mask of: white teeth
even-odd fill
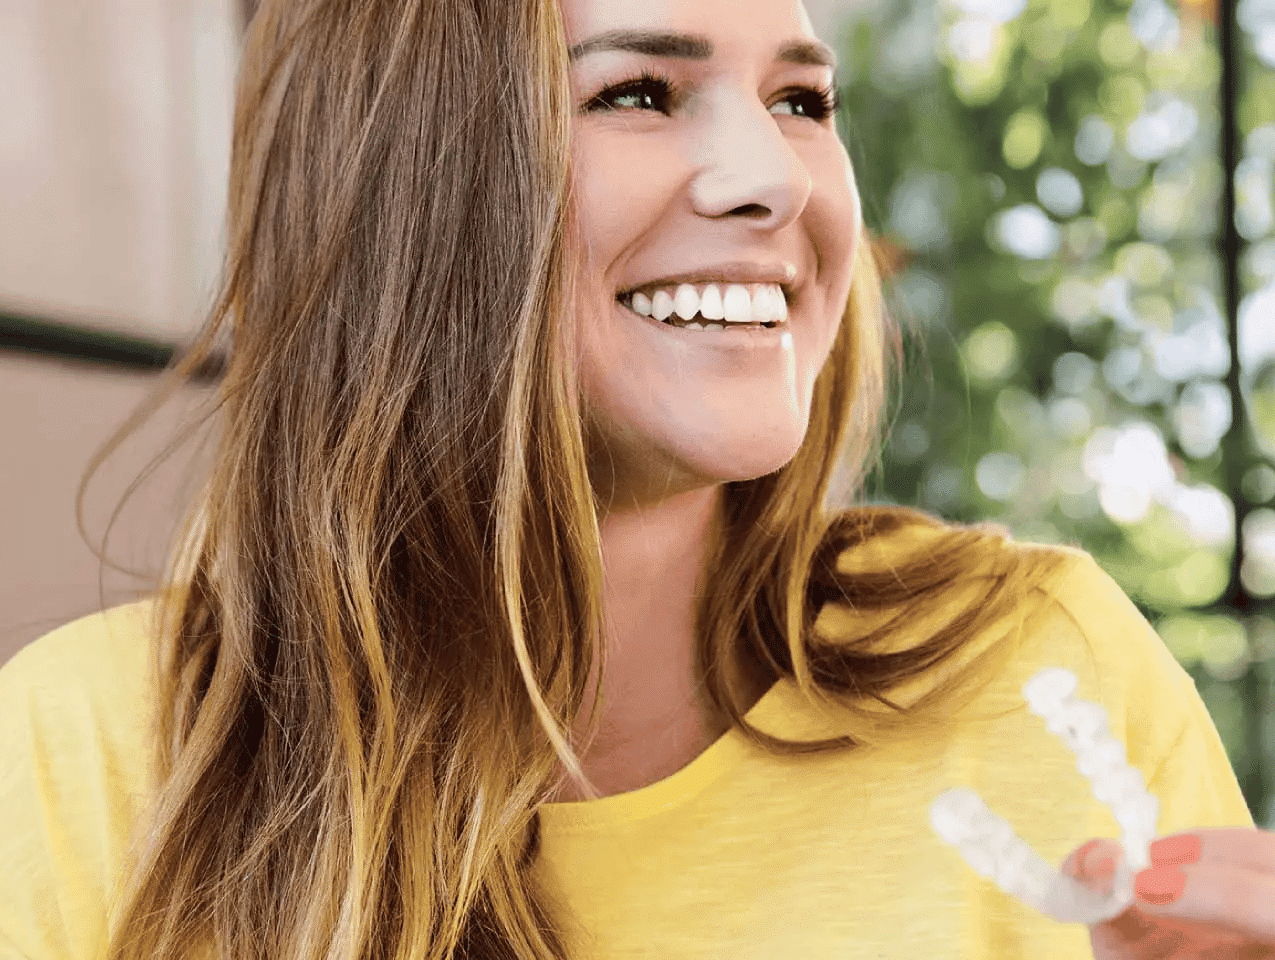
[[[751,299],[751,316],[752,322],[759,323],[770,322],[775,319],[772,315],[773,311],[773,303],[769,288],[763,287],[754,290]]]
[[[772,308],[771,320],[778,322],[786,322],[788,318],[787,302],[781,290],[771,294]]]
[[[683,284],[678,287],[674,296],[674,309],[680,318],[687,321],[691,320],[699,311],[700,299],[693,287],[688,284]]]
[[[674,300],[666,291],[660,290],[654,294],[652,301],[652,316],[659,321],[664,321],[673,313],[674,307]]]
[[[753,323],[753,313],[752,300],[747,289],[740,285],[735,284],[728,287],[723,298],[725,320],[729,323]]]
[[[782,288],[776,284],[728,285],[712,284],[705,285],[702,290],[691,284],[682,284],[674,288],[665,288],[649,294],[635,291],[627,302],[636,313],[663,321],[674,313],[685,322],[698,316],[704,320],[743,324],[786,322],[788,315],[787,305]]]
[[[782,295],[776,296],[775,291],[767,289],[765,297],[760,298],[754,297],[754,313],[756,318],[764,322],[777,322],[786,320],[787,315],[786,304]],[[757,316],[760,309],[761,315]]]
[[[725,311],[720,291],[716,284],[709,284],[705,289],[702,295],[700,305],[700,312],[706,320],[721,320],[725,318]]]

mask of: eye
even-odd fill
[[[822,122],[837,112],[840,106],[840,98],[836,88],[831,86],[826,88],[800,87],[786,91],[784,97],[778,103],[786,103],[795,106],[800,104],[802,113],[798,114],[793,110],[792,115],[798,115]]]
[[[667,113],[667,107],[675,92],[674,85],[669,79],[644,71],[640,77],[607,87],[590,100],[585,106],[585,111],[592,111],[600,108],[619,109],[653,109]]]
[[[656,110],[666,114],[678,92],[677,87],[669,78],[645,71],[639,77],[607,87],[585,104],[583,111],[589,112],[604,108],[615,110],[620,109]],[[825,88],[797,87],[788,89],[776,104],[789,104],[788,114],[823,122],[835,113],[840,105],[840,98],[834,86]]]

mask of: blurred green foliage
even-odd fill
[[[1228,586],[1237,491],[1228,490],[1220,443],[1231,423],[1230,362],[1217,243],[1223,176],[1219,154],[1219,57],[1213,9],[1200,3],[1179,7],[1157,0],[884,0],[856,8],[842,28],[840,130],[851,152],[868,225],[897,269],[886,283],[891,308],[908,328],[908,369],[872,499],[916,505],[960,522],[997,519],[1026,541],[1076,543],[1092,553],[1148,615],[1180,662],[1209,683],[1200,686],[1235,757],[1241,749],[1230,684],[1252,664],[1275,660],[1275,621],[1269,601],[1244,621],[1215,605]],[[1242,141],[1237,222],[1245,241],[1240,347],[1244,410],[1258,447],[1244,469],[1243,494],[1258,507],[1245,526],[1244,586],[1259,602],[1275,595],[1275,398],[1275,70],[1255,56],[1253,37],[1244,33],[1245,86],[1237,107]],[[1275,752],[1259,760],[1275,771]]]

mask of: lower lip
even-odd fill
[[[684,342],[731,349],[757,349],[780,346],[791,342],[791,329],[788,321],[771,328],[749,325],[738,325],[733,329],[729,325],[724,329],[692,329],[674,326],[638,313],[617,299],[616,303],[626,315],[636,318]]]

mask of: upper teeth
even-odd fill
[[[700,313],[707,320],[724,320],[728,323],[750,323],[783,322],[788,319],[787,305],[782,288],[776,284],[728,285],[722,293],[722,285],[712,284],[697,286],[683,284],[674,288],[657,288],[650,296],[642,292],[634,292],[629,299],[632,309],[637,313],[663,321],[674,313],[687,322]]]

